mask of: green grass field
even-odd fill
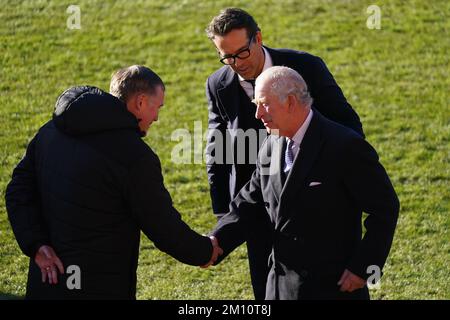
[[[209,21],[222,7],[239,6],[253,14],[262,29],[265,44],[272,47],[285,47],[307,51],[324,59],[349,101],[360,115],[369,141],[378,151],[400,198],[401,210],[397,231],[380,289],[371,291],[372,299],[450,299],[449,171],[450,103],[449,94],[450,2],[444,0],[428,1],[340,1],[318,0],[288,1],[207,1],[203,0],[95,1],[22,1],[0,0],[0,299],[21,298],[25,292],[28,258],[21,253],[12,233],[5,210],[4,193],[14,167],[23,155],[26,145],[38,129],[50,118],[56,99],[61,92],[72,85],[90,84],[108,90],[110,75],[118,68],[133,64],[144,64],[157,72],[166,83],[166,100],[158,121],[144,140],[160,155],[166,185],[184,219],[197,231],[205,233],[214,225],[204,164],[174,164],[171,160],[171,151],[178,141],[171,141],[171,134],[176,128],[194,129],[194,121],[201,121],[205,129],[207,122],[207,109],[204,88],[206,77],[220,66],[214,49],[203,32]],[[205,270],[184,265],[157,250],[150,241],[143,237],[138,272],[138,299],[253,299],[245,248],[241,247],[219,266]],[[382,9],[381,29],[370,30],[366,27],[367,7],[375,3]],[[65,11],[71,3],[81,7],[81,30],[69,30],[65,24],[69,14]]]

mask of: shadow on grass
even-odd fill
[[[24,296],[21,296],[7,293],[1,292],[0,293],[0,300],[23,300],[24,298]]]

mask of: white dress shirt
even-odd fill
[[[312,109],[311,109],[305,121],[304,122],[292,138],[294,144],[292,150],[293,150],[294,162],[296,157],[296,156],[299,151],[301,143],[312,119],[313,113]],[[285,154],[284,172],[286,173],[291,170],[292,166],[286,162],[286,156]],[[288,144],[291,139],[290,139],[286,137],[286,141]],[[286,147],[286,151],[287,153],[287,149]]]

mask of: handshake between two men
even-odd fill
[[[158,113],[164,102],[165,86],[159,76],[147,67],[135,65],[117,71],[111,79],[110,94],[91,86],[72,87],[63,92],[57,100],[52,119],[40,128],[27,147],[25,154],[14,170],[5,197],[9,221],[22,252],[30,258],[26,298],[31,299],[135,299],[140,237],[142,231],[159,249],[186,264],[206,267],[214,263],[222,252],[216,238],[201,235],[193,230],[183,221],[179,212],[174,208],[171,197],[164,185],[160,160],[152,148],[142,140],[153,122],[158,120]],[[58,274],[65,280],[65,269],[73,266],[81,272],[80,284],[75,291],[67,288],[66,281],[58,281]]]
[[[219,256],[223,254],[223,252],[222,248],[220,248],[217,238],[213,236],[209,236],[209,239],[210,237],[213,248],[213,250],[212,255],[210,261],[206,264],[201,266],[201,268],[207,268],[215,263],[219,257]]]
[[[64,265],[52,247],[47,245],[40,246],[35,255],[34,260],[35,263],[39,268],[41,272],[42,283],[48,282],[49,285],[58,285],[58,273],[64,276],[65,272]],[[209,261],[205,264],[200,266],[202,268],[207,268],[212,265],[216,262],[219,256],[223,254],[223,251],[220,247],[217,240],[214,236],[209,236],[211,242],[212,248],[211,257]]]
[[[6,190],[6,205],[9,219],[16,239],[23,253],[30,257],[26,298],[31,299],[135,299],[140,237],[140,230],[161,250],[183,263],[207,268],[245,242],[263,219],[270,222],[266,237],[270,245],[262,260],[262,291],[267,299],[369,299],[366,283],[368,267],[382,269],[390,249],[398,216],[399,203],[391,183],[373,148],[355,131],[330,121],[313,108],[307,85],[300,74],[287,67],[270,67],[256,79],[255,94],[256,116],[272,134],[267,137],[259,152],[255,172],[229,205],[230,212],[221,218],[209,237],[198,234],[183,221],[164,185],[160,160],[153,150],[142,140],[164,104],[165,85],[157,74],[143,66],[132,66],[118,70],[111,79],[110,93],[88,86],[73,87],[65,91],[57,100],[52,119],[41,128],[28,145],[25,155],[16,167]],[[78,290],[70,290],[58,278],[58,272],[63,274],[65,266],[78,266],[82,274]],[[369,214],[365,220],[366,232],[362,237],[361,222],[363,211]]]

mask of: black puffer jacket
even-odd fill
[[[15,169],[6,191],[6,202],[8,214],[14,233],[23,252],[33,258],[39,245],[48,244],[53,247],[67,269],[71,265],[79,266],[81,273],[81,289],[68,290],[66,281],[71,274],[60,276],[58,285],[42,284],[40,270],[31,258],[26,292],[28,298],[134,299],[136,291],[136,271],[138,262],[140,230],[160,249],[182,262],[192,265],[204,265],[211,257],[212,247],[209,239],[194,232],[181,219],[180,215],[172,205],[172,200],[163,183],[160,162],[157,156],[141,139],[136,119],[119,100],[95,87],[76,87],[67,90],[58,99],[53,119],[43,126],[29,144],[25,156]]]

